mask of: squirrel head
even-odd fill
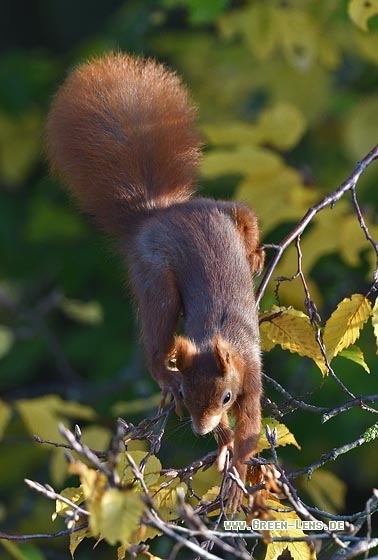
[[[175,342],[175,354],[176,366],[182,375],[182,380],[180,393],[184,403],[191,416],[193,432],[204,435],[214,430],[218,425],[223,414],[232,408],[237,398],[241,388],[242,372],[242,365],[231,345],[218,333],[212,340],[203,347],[198,348],[195,343],[186,337],[178,336]]]

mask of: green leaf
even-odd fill
[[[352,361],[356,363],[362,367],[368,373],[370,373],[370,370],[368,366],[365,361],[364,356],[361,350],[357,346],[353,345],[351,345],[346,349],[342,350],[339,354],[340,357],[343,357]]]
[[[9,352],[12,347],[14,343],[14,335],[12,330],[8,327],[1,325],[0,326],[0,359],[6,355]]]
[[[62,300],[61,307],[62,311],[69,317],[77,322],[92,325],[99,325],[103,320],[103,310],[101,305],[99,302],[95,301],[84,302],[79,300],[65,298]]]
[[[12,410],[10,406],[2,400],[0,400],[0,440],[1,440],[3,436],[11,416]]]

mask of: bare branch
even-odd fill
[[[270,262],[268,267],[263,277],[256,293],[256,303],[258,307],[270,279],[286,248],[301,235],[318,212],[329,206],[333,207],[340,198],[348,191],[355,187],[361,175],[372,162],[378,158],[378,144],[358,163],[350,176],[332,193],[323,198],[318,204],[310,208],[293,230],[282,240],[280,244],[274,246],[275,254]]]

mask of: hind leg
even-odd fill
[[[237,229],[243,240],[245,246],[248,259],[251,267],[251,271],[257,273],[261,273],[264,265],[265,257],[265,251],[259,247],[260,239],[258,224],[258,220],[253,211],[247,206],[241,203],[229,202],[219,202],[220,209],[230,215],[235,224]]]

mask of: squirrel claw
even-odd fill
[[[164,407],[166,403],[166,399],[168,394],[171,393],[174,401],[175,401],[175,411],[178,416],[179,416],[181,420],[183,416],[183,410],[181,401],[179,397],[173,389],[169,387],[163,387],[161,391],[161,397],[159,405],[159,411],[161,411]]]
[[[231,513],[235,513],[241,509],[242,500],[244,495],[244,493],[242,489],[234,480],[230,480],[226,488],[225,496],[227,497],[227,503]]]

